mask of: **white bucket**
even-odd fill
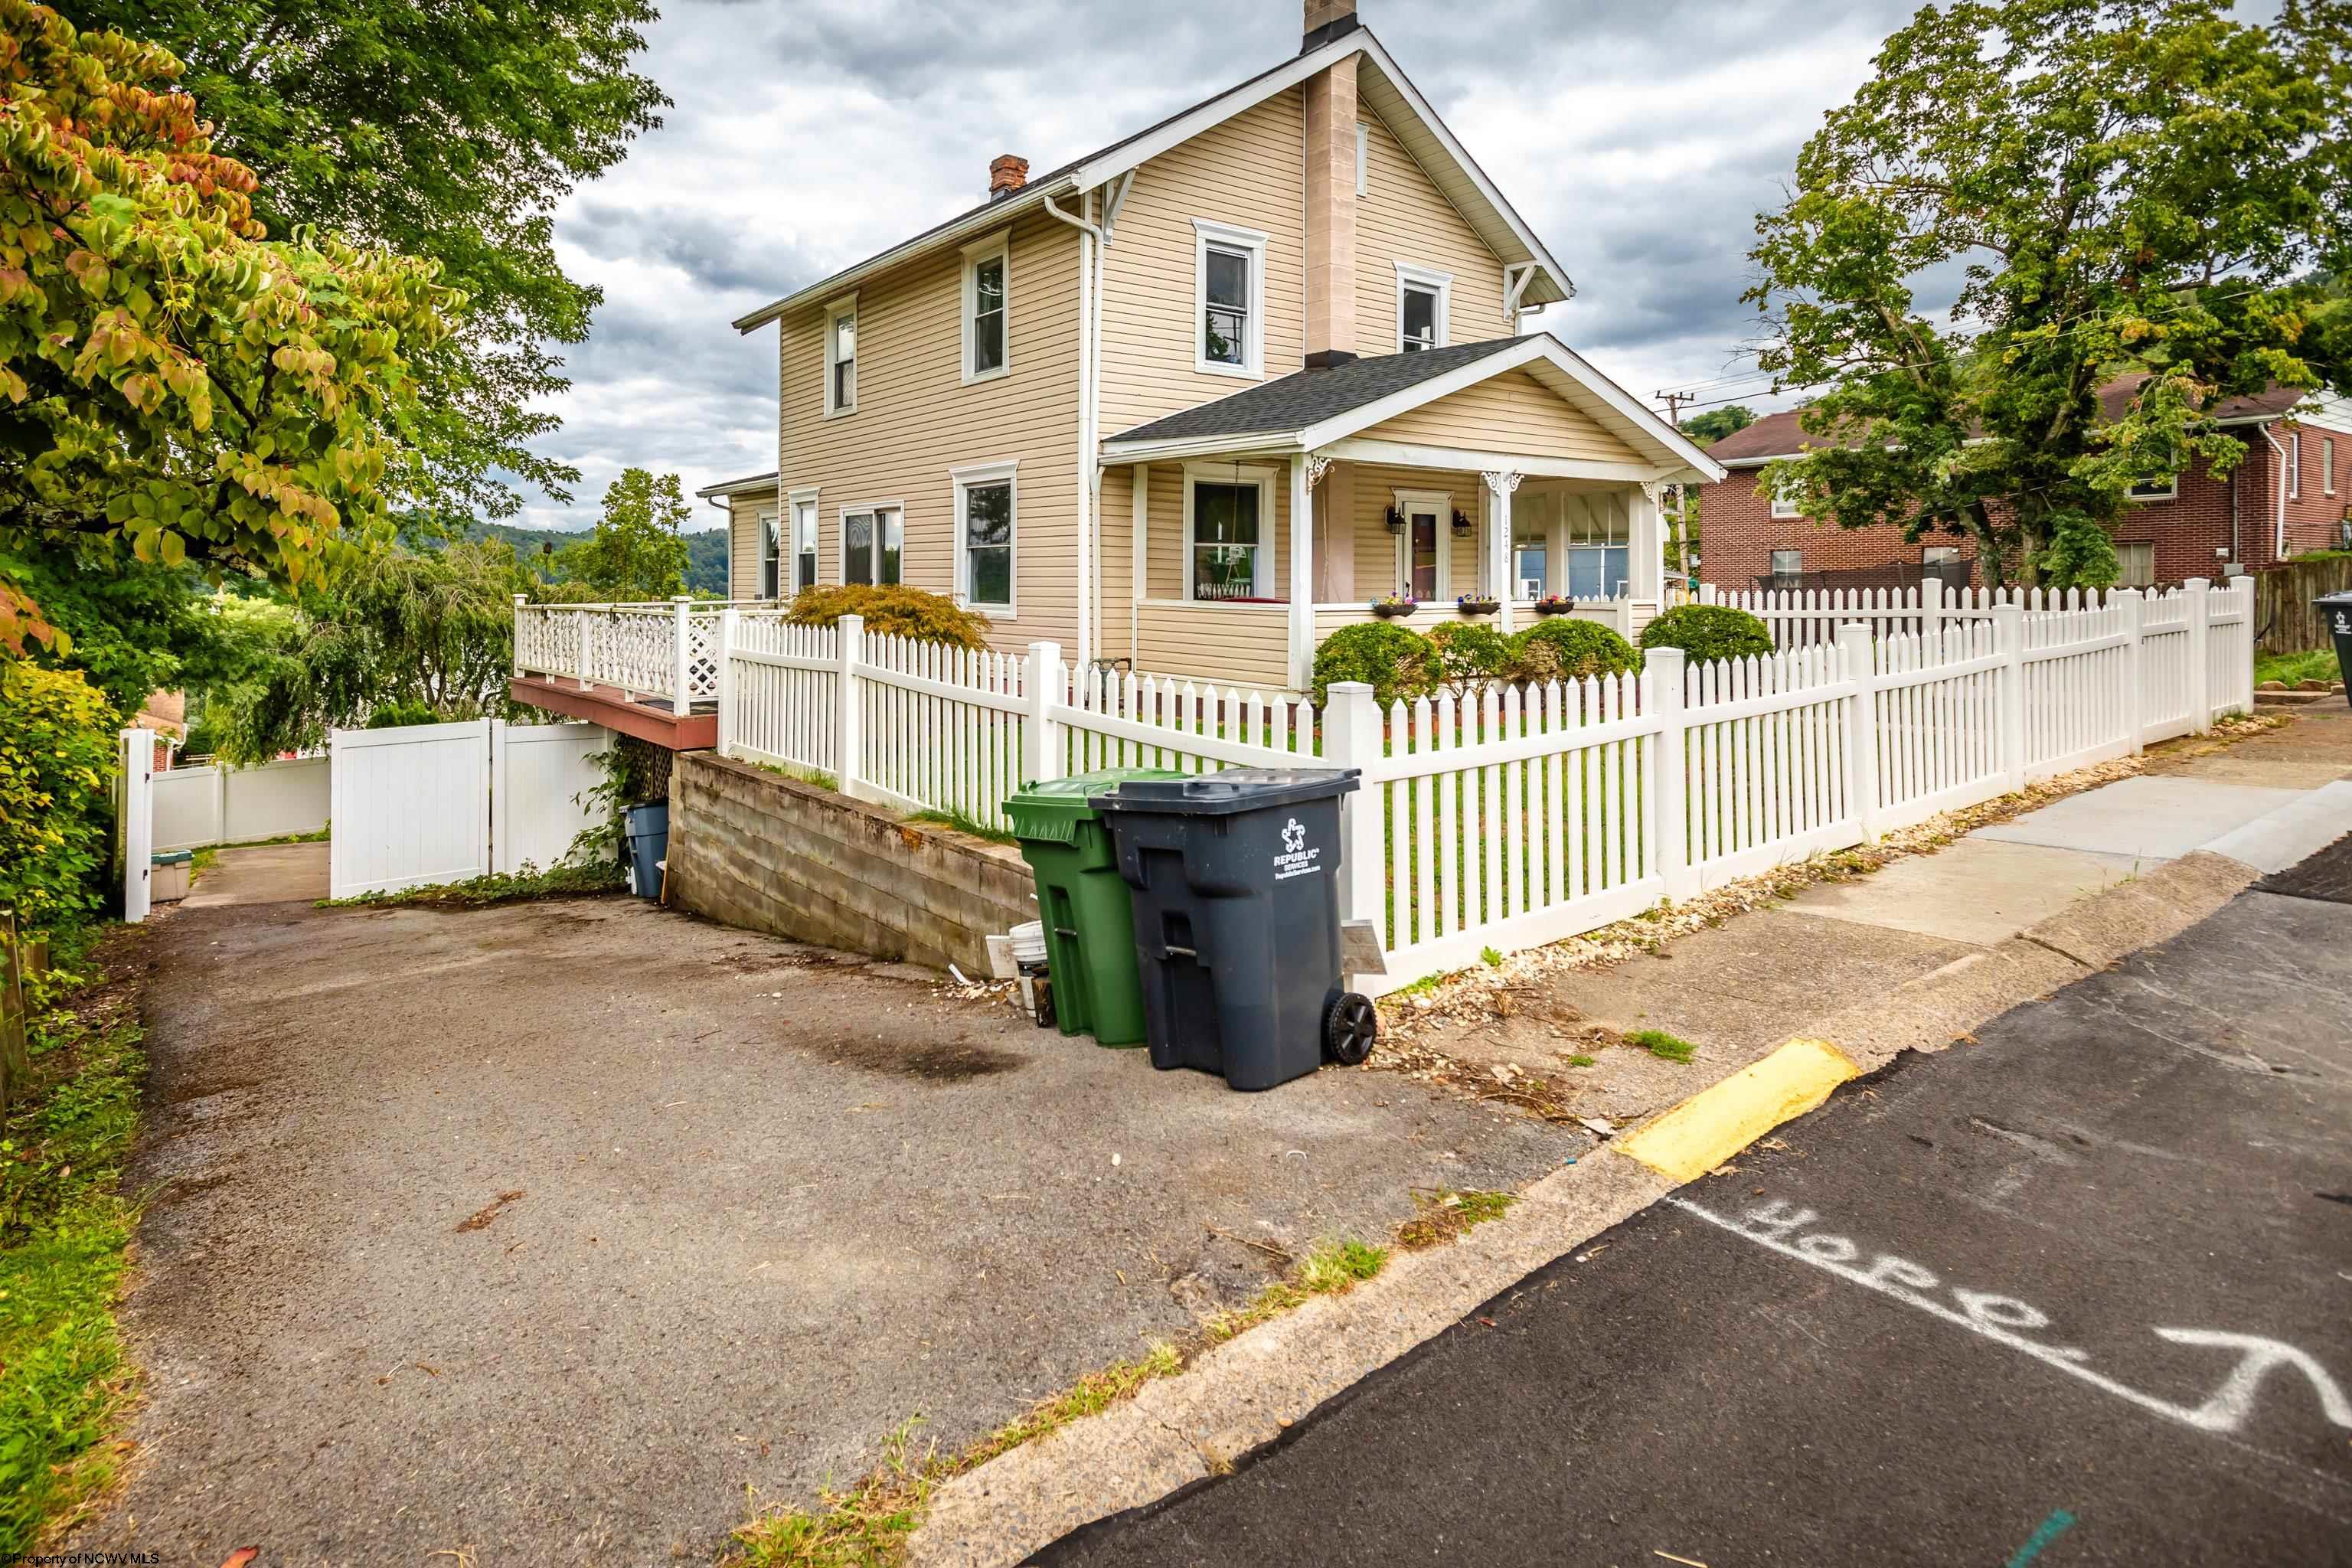
[[[1047,960],[1047,950],[1042,921],[1031,921],[1013,927],[1010,933],[1013,956],[1016,963],[1044,964]]]

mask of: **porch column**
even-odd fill
[[[1507,635],[1514,629],[1516,582],[1513,568],[1511,510],[1513,497],[1524,476],[1510,470],[1487,470],[1483,476],[1490,497],[1486,593],[1498,600],[1496,629]]]
[[[1643,483],[1638,491],[1628,496],[1631,526],[1629,544],[1629,597],[1662,605],[1664,594],[1664,531],[1660,501],[1661,481]]]
[[[1302,453],[1290,458],[1288,523],[1288,600],[1287,606],[1290,684],[1293,689],[1305,690],[1311,682],[1314,653],[1314,526],[1312,492],[1315,482],[1329,466],[1329,459],[1315,459]]]

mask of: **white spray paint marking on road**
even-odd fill
[[[2240,1362],[2215,1394],[2199,1405],[2186,1405],[2142,1393],[2087,1366],[2088,1352],[2026,1338],[2026,1332],[2049,1328],[2049,1317],[2028,1303],[2000,1295],[1952,1288],[1950,1303],[1927,1294],[1942,1284],[1933,1272],[1910,1260],[1882,1252],[1867,1267],[1858,1264],[1862,1249],[1847,1237],[1804,1230],[1820,1217],[1817,1212],[1776,1200],[1733,1219],[1676,1196],[1668,1203],[1761,1247],[1809,1264],[2033,1357],[2118,1398],[2200,1431],[2228,1436],[2242,1427],[2269,1373],[2283,1367],[2302,1373],[2316,1392],[2323,1415],[2336,1426],[2352,1428],[2352,1402],[2316,1359],[2296,1348],[2265,1337],[2210,1330],[2160,1328],[2152,1331],[2170,1343],[2238,1351]]]

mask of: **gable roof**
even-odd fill
[[[1025,184],[734,321],[737,331],[747,332],[783,315],[838,296],[866,279],[920,255],[983,233],[1021,212],[1042,208],[1050,197],[1093,190],[1358,53],[1360,100],[1377,113],[1486,243],[1509,266],[1533,262],[1539,269],[1521,297],[1528,307],[1564,301],[1573,295],[1573,285],[1549,252],[1447,129],[1370,29],[1359,26],[1161,121],[1030,180]]]
[[[1761,417],[1706,447],[1708,457],[1727,468],[1756,467],[1771,460],[1843,443],[1806,433],[1799,424],[1800,410],[1785,410]],[[2224,426],[2266,423],[2282,417],[2315,395],[2296,388],[2273,385],[2261,393],[2225,398],[2211,410],[2213,418]],[[2138,373],[2109,381],[2099,391],[2102,421],[2111,422],[2123,416],[2147,375]]]
[[[1318,449],[1504,373],[1520,368],[1637,451],[1650,456],[1666,477],[1682,470],[1721,479],[1723,470],[1685,436],[1547,332],[1350,361],[1331,369],[1301,371],[1163,417],[1107,439],[1101,451],[1104,461],[1136,461],[1225,449],[1245,443],[1266,448]]]
[[[779,476],[778,471],[771,470],[764,473],[719,483],[698,489],[695,493],[698,499],[729,497],[762,490],[772,492]]]

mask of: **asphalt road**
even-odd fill
[[[1041,1560],[1065,1565],[1316,1563],[1775,1564],[2352,1564],[2352,908],[2337,867],[2297,880],[2318,898],[2252,890],[2179,938],[1996,1021],[1969,1044],[1853,1085],[1739,1161],[1534,1275],[1415,1352],[1339,1396],[1227,1476],[1057,1542]]]

